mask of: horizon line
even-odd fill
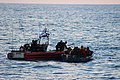
[[[55,5],[59,4],[57,5],[83,5],[81,4],[86,5],[120,5],[119,3],[112,3],[114,4],[108,3],[16,3],[18,2],[14,3],[10,2],[6,3],[1,2],[0,4],[45,4],[43,5],[47,4],[46,5],[48,4]]]

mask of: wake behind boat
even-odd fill
[[[45,28],[39,36],[39,38],[35,40],[31,40],[33,41],[29,44],[25,44],[25,45],[20,47],[19,50],[13,50],[7,55],[8,59],[17,60],[56,60],[70,62],[86,62],[91,60],[93,58],[91,57],[93,52],[89,50],[89,47],[85,48],[82,45],[81,48],[76,47],[75,46],[73,50],[70,46],[68,49],[66,45],[67,43],[68,42],[63,42],[61,39],[61,41],[57,43],[56,48],[56,50],[47,51],[47,47],[49,46],[49,31],[48,33],[47,28]]]

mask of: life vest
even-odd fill
[[[88,52],[83,48],[80,49],[81,54],[85,57],[88,55]]]

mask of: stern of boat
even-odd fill
[[[7,57],[8,59],[15,60],[15,59],[20,60],[24,59],[24,52],[20,52],[17,51],[9,53],[8,52]]]

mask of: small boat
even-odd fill
[[[71,50],[72,49],[67,49],[66,51],[64,50],[60,50],[56,49],[56,50],[47,51],[47,48],[49,44],[49,34],[46,30],[46,28],[40,35],[38,39],[34,40],[32,40],[32,43],[28,44],[23,45],[25,46],[21,46],[19,50],[13,50],[9,53],[7,54],[7,58],[13,60],[56,60],[68,62],[86,62],[91,60],[92,55],[92,51],[91,51],[87,49],[87,51],[88,51],[90,52],[85,52],[83,49],[80,53],[80,48],[76,48],[75,46],[75,48]],[[82,57],[84,56],[78,55],[82,53],[83,53],[87,56]],[[86,54],[90,53],[89,54],[89,55]],[[78,53],[79,53],[79,54],[75,54]],[[67,51],[67,55],[66,53]]]
[[[8,59],[17,60],[54,60],[66,62],[88,62],[92,60],[93,60],[92,55],[84,57],[79,55],[76,55],[66,54],[66,51],[54,51],[40,52],[28,52],[14,51],[10,52],[12,53],[8,53]]]

